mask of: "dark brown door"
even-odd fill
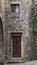
[[[21,57],[21,36],[13,36],[13,57]]]

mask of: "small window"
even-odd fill
[[[20,5],[18,4],[11,4],[11,12],[14,13],[19,13],[20,11]]]

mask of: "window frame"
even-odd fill
[[[11,9],[11,4],[15,4],[15,5],[19,4],[20,7],[19,7],[21,11],[21,2],[17,1],[11,1],[10,4],[10,11]],[[19,10],[19,13],[11,12],[11,16],[15,16],[18,15],[19,17],[20,12]]]
[[[20,13],[20,5],[19,4],[11,4],[11,12],[17,14]],[[16,11],[16,7],[18,7],[19,10],[18,11]],[[13,7],[14,7],[14,8]],[[12,9],[13,8],[13,9]]]

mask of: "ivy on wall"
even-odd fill
[[[32,8],[31,13],[32,25],[32,37],[33,41],[31,43],[31,49],[30,56],[30,60],[37,60],[37,5],[34,4],[34,1],[33,4]]]

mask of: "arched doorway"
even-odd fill
[[[0,40],[1,44],[3,40],[3,26],[1,16],[0,18]]]
[[[4,40],[3,35],[3,26],[1,16],[0,19],[0,62],[2,62],[3,56],[4,54],[3,49],[4,45],[3,47],[3,40],[4,42],[3,38]]]

